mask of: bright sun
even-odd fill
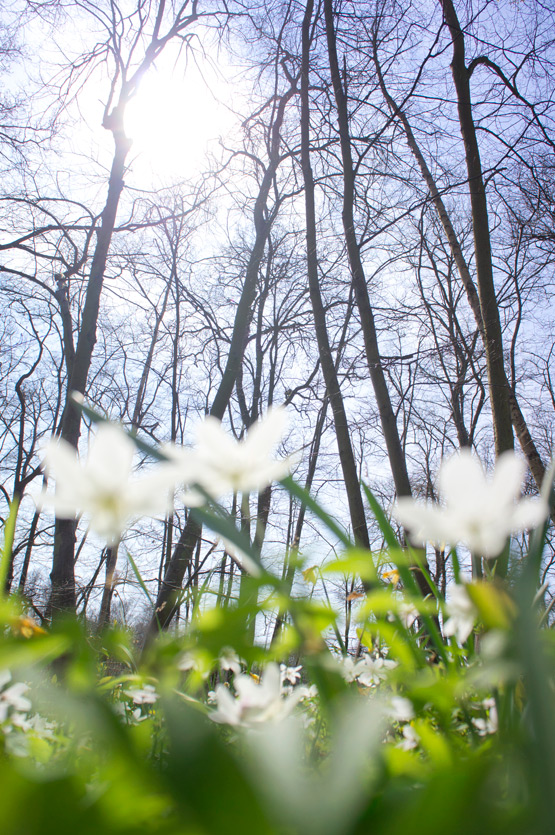
[[[193,177],[206,166],[206,155],[212,145],[229,133],[235,120],[233,114],[222,102],[230,100],[229,82],[212,67],[202,74],[192,62],[184,74],[175,72],[173,65],[153,69],[143,80],[136,96],[129,104],[126,113],[126,132],[133,141],[132,154],[134,158],[133,171],[141,177],[165,182]]]

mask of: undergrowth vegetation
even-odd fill
[[[324,598],[290,595],[281,577],[267,571],[226,512],[209,497],[209,480],[196,482],[206,501],[192,512],[234,546],[245,567],[239,598],[226,607],[199,588],[190,625],[184,632],[163,632],[139,648],[131,632],[114,626],[96,634],[75,619],[54,618],[51,628],[40,628],[16,596],[1,598],[0,697],[2,832],[7,835],[57,833],[188,833],[293,833],[329,835],[344,833],[536,835],[551,832],[555,815],[554,632],[549,627],[539,580],[547,520],[539,523],[530,537],[526,556],[513,560],[506,579],[499,578],[495,559],[484,560],[485,576],[469,580],[453,543],[450,554],[454,580],[444,601],[428,575],[432,594],[424,598],[414,577],[424,570],[420,549],[402,544],[370,490],[365,492],[387,543],[381,553],[364,551],[287,475],[281,488],[292,491],[342,545],[340,558],[317,569],[324,576],[358,576],[365,591],[356,595],[358,651],[349,656],[342,646],[340,616]],[[496,521],[509,532],[516,517],[529,513],[511,498],[506,473],[502,484],[494,479],[474,486],[494,496],[512,517]],[[284,624],[270,647],[257,642],[256,616],[278,611]],[[17,509],[13,508],[4,530],[3,568],[8,563]],[[547,489],[532,511],[543,520],[553,503]],[[426,535],[426,519],[443,511],[416,506]],[[309,588],[316,570],[297,556]],[[475,534],[480,524],[477,508],[465,520]],[[460,498],[444,511],[453,526],[455,505],[464,516]],[[483,501],[484,524],[493,525]],[[453,539],[464,539],[464,524],[460,528]]]

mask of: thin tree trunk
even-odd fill
[[[81,424],[81,413],[70,398],[73,391],[84,395],[96,339],[96,333],[101,293],[103,286],[107,257],[115,225],[118,206],[124,184],[123,178],[126,160],[131,144],[124,132],[122,113],[114,107],[109,124],[114,137],[115,149],[109,181],[107,199],[102,215],[90,272],[82,318],[81,328],[68,381],[66,402],[61,424],[60,437],[77,449]],[[52,570],[50,575],[52,586],[49,608],[53,618],[62,611],[76,612],[74,563],[75,533],[76,523],[71,519],[56,519]]]
[[[307,0],[302,27],[301,102],[301,161],[305,190],[306,232],[308,281],[320,360],[327,392],[333,415],[339,454],[347,495],[350,516],[355,539],[361,546],[369,548],[369,537],[359,483],[358,472],[350,438],[350,432],[342,396],[329,342],[325,312],[319,284],[316,233],[315,191],[313,175],[310,159],[309,65],[311,38],[310,30],[313,11],[313,0]]]
[[[411,496],[411,489],[405,457],[381,360],[373,311],[369,297],[368,289],[355,228],[354,216],[355,180],[347,104],[339,70],[332,0],[324,0],[324,7],[329,64],[336,105],[342,158],[343,184],[343,202],[342,219],[355,296],[359,312],[369,372],[379,411],[381,425],[396,490],[398,496]]]
[[[418,164],[443,228],[479,331],[484,347],[486,346],[486,336],[479,297],[456,233],[436,183],[413,133],[410,123],[405,113],[396,103],[388,92],[378,59],[376,43],[374,39],[374,60],[381,89],[393,115],[397,117],[403,126],[408,145]],[[529,431],[526,420],[520,408],[516,394],[510,385],[503,366],[508,393],[512,425],[537,487],[540,491],[545,473],[545,466]]]
[[[111,603],[115,586],[114,580],[117,563],[118,545],[107,548],[106,563],[106,571],[104,588],[98,620],[98,632],[102,631],[109,622],[111,615]]]
[[[464,143],[471,206],[478,292],[485,336],[485,345],[491,406],[492,410],[496,455],[514,448],[508,386],[504,365],[502,332],[494,281],[487,201],[480,156],[473,116],[469,74],[465,61],[465,49],[464,36],[452,0],[440,0],[453,45],[453,56],[451,66],[457,97],[460,130]]]
[[[285,592],[289,597],[292,591],[296,568],[295,562],[291,558],[291,552],[299,548],[306,511],[306,506],[303,502],[299,508],[295,529],[291,545],[286,554],[286,566],[283,579]],[[308,469],[304,487],[307,492],[311,489],[315,473],[329,400],[326,398],[320,410],[317,421],[308,461]],[[278,613],[271,641],[272,646],[277,642],[285,619],[284,614]]]
[[[287,103],[295,91],[294,85],[279,99],[271,132],[270,158],[264,174],[254,208],[255,241],[246,268],[245,279],[236,312],[230,347],[224,371],[209,414],[222,421],[228,405],[241,368],[252,318],[260,267],[275,214],[267,211],[268,198],[281,159],[280,155],[281,129]],[[149,625],[146,636],[146,645],[157,634],[159,627],[167,628],[175,612],[174,601],[182,585],[186,570],[192,558],[196,543],[203,530],[190,513],[186,524],[173,552],[156,601],[156,612]]]
[[[115,226],[119,202],[124,186],[123,178],[131,143],[125,133],[124,118],[126,105],[135,93],[142,78],[155,62],[169,41],[177,37],[183,38],[183,32],[197,20],[196,2],[189,11],[186,3],[180,7],[165,34],[161,32],[166,10],[166,0],[158,0],[152,31],[141,61],[131,76],[126,76],[122,55],[118,51],[121,45],[119,35],[115,29],[110,33],[117,69],[112,81],[109,99],[105,110],[103,126],[112,133],[115,147],[109,179],[107,196],[96,237],[96,244],[92,260],[82,316],[81,327],[72,362],[71,355],[73,344],[67,333],[66,358],[68,365],[68,379],[65,408],[62,416],[60,436],[77,450],[81,424],[81,413],[71,398],[72,391],[84,396],[96,339],[96,331],[107,258]],[[53,563],[50,577],[52,585],[49,606],[53,619],[62,611],[75,612],[76,605],[74,563],[75,535],[76,525],[75,520],[56,519],[55,527]],[[69,322],[60,285],[60,305],[65,332]],[[117,104],[112,106],[114,92],[122,74],[123,78]],[[146,18],[141,18],[141,27],[146,24]],[[141,29],[141,35],[146,36],[146,31]],[[134,46],[141,41],[138,36]]]
[[[369,372],[380,415],[380,420],[396,491],[398,496],[412,496],[406,460],[381,360],[373,311],[369,297],[367,284],[356,234],[354,217],[355,183],[347,102],[341,79],[338,61],[333,9],[331,0],[324,0],[324,6],[329,64],[336,105],[342,158],[343,184],[343,206],[342,217],[345,237],[356,301],[359,312]],[[432,591],[422,571],[415,565],[413,569],[414,576],[423,596],[431,595]],[[420,551],[425,570],[429,570],[424,552]]]

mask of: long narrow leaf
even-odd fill
[[[397,549],[402,548],[393,529],[380,504],[367,485],[362,481],[363,489],[371,509],[374,515],[386,542],[389,548]]]
[[[288,476],[280,482],[285,489],[296,498],[297,498],[316,516],[325,524],[327,528],[335,534],[338,538],[347,548],[351,548],[353,544],[347,534],[323,509],[312,497],[306,490],[294,481],[292,477]]]

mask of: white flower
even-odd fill
[[[29,686],[22,682],[17,682],[2,692],[0,698],[16,710],[25,712],[31,709],[31,701],[22,695],[29,690]]]
[[[136,708],[128,714],[128,720],[130,724],[137,724],[142,722],[148,720],[149,716],[142,713],[141,707]]]
[[[217,705],[217,710],[210,714],[210,718],[215,722],[251,728],[259,726],[267,722],[277,722],[289,715],[299,700],[299,696],[295,692],[288,696],[282,696],[280,671],[277,664],[271,663],[265,669],[259,681],[248,675],[239,675],[234,678],[234,688],[238,696],[234,697],[226,685],[218,684],[215,690],[215,697]]]
[[[317,685],[313,684],[309,686],[302,685],[295,690],[296,695],[298,696],[299,700],[312,699],[318,696],[318,690]]]
[[[404,697],[394,696],[390,700],[387,712],[390,717],[396,721],[401,722],[408,722],[414,718],[414,711],[412,703],[410,700]]]
[[[406,751],[416,748],[419,743],[420,739],[419,735],[412,725],[406,724],[402,727],[403,741],[398,744],[398,747]]]
[[[359,683],[367,687],[374,685],[378,685],[381,681],[387,677],[388,670],[395,668],[397,665],[395,661],[384,659],[380,657],[375,659],[367,655],[357,664],[356,677]]]
[[[548,511],[546,499],[520,499],[521,485],[525,470],[525,463],[512,452],[506,452],[499,457],[492,478],[487,477],[479,459],[468,450],[463,450],[442,464],[439,476],[439,491],[445,503],[444,507],[426,505],[408,498],[399,499],[393,511],[395,518],[409,530],[413,538],[423,543],[429,541],[438,545],[463,543],[474,553],[487,558],[493,558],[500,554],[510,534],[536,526],[546,518]]]
[[[185,672],[191,670],[199,674],[202,679],[207,679],[211,672],[211,659],[201,652],[187,651],[179,659],[177,664],[178,670]]]
[[[241,660],[234,650],[228,647],[224,647],[219,657],[219,663],[222,670],[231,672],[235,675],[240,675],[242,667]]]
[[[362,663],[360,660],[355,662],[353,658],[349,656],[343,657],[339,660],[341,674],[347,683],[352,683],[363,669]]]
[[[486,709],[488,713],[487,718],[476,718],[472,719],[472,723],[478,732],[480,736],[484,736],[495,733],[498,731],[499,724],[496,704],[494,699],[484,699],[481,706]]]
[[[147,704],[153,704],[157,701],[159,697],[153,685],[146,684],[143,688],[131,688],[123,692],[132,699],[133,703],[138,705]]]
[[[447,637],[455,635],[459,643],[462,644],[466,641],[473,629],[477,616],[477,611],[468,594],[464,585],[453,585],[450,589],[450,593],[449,600],[446,607],[449,618],[444,625],[444,633]]]
[[[44,470],[56,479],[56,491],[53,496],[44,493],[35,498],[39,507],[50,503],[59,518],[72,518],[81,512],[88,516],[91,528],[111,546],[117,542],[125,529],[133,519],[144,515],[155,516],[170,510],[173,500],[174,467],[168,464],[160,464],[147,474],[139,478],[132,478],[132,468],[135,446],[133,442],[119,426],[104,423],[99,426],[85,462],[81,462],[75,449],[61,438],[50,442],[44,456]]]
[[[209,415],[196,429],[196,446],[192,449],[169,447],[164,449],[165,453],[176,462],[182,471],[181,481],[201,486],[215,501],[231,492],[248,492],[262,489],[272,482],[284,478],[292,465],[289,459],[277,460],[271,457],[272,450],[280,442],[287,423],[287,417],[284,409],[274,408],[250,428],[244,440],[238,441],[223,429],[220,421]],[[200,495],[193,490],[184,496],[184,501],[189,504],[200,504]]]
[[[365,687],[370,687],[378,684],[387,677],[387,671],[397,666],[396,662],[379,657],[375,659],[367,655],[356,661],[348,656],[340,660],[341,672],[346,682],[350,683],[356,680]]]
[[[14,713],[11,717],[11,722],[12,726],[18,728],[25,733],[32,730],[32,726],[31,722],[27,719],[27,715],[24,713]]]
[[[287,680],[290,684],[294,685],[300,680],[301,676],[302,665],[297,666],[293,667],[289,667],[284,664],[280,664],[280,668],[281,680],[282,684]]]
[[[10,708],[24,713],[30,710],[32,706],[30,701],[23,694],[29,690],[29,686],[22,682],[16,682],[0,692],[0,723],[6,720]],[[7,669],[0,673],[0,687],[5,687],[11,680],[11,674]]]
[[[414,605],[406,602],[400,603],[398,611],[399,617],[406,629],[410,629],[420,616],[420,614]]]

